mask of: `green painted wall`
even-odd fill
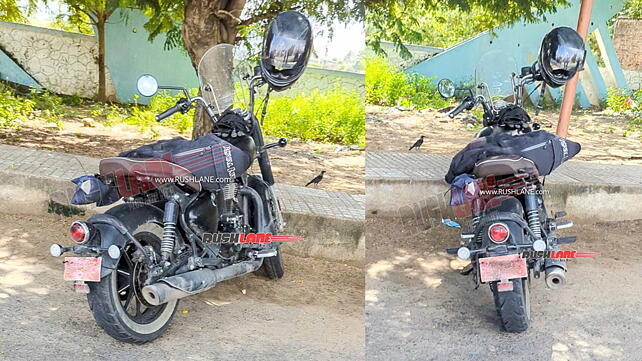
[[[151,43],[148,39],[148,33],[143,26],[147,18],[139,11],[121,10],[113,14],[106,28],[106,61],[120,102],[132,102],[136,93],[136,81],[141,74],[150,74],[157,78],[160,84],[190,87],[198,87],[197,76],[187,54],[178,49],[164,50],[165,35],[160,35]],[[121,11],[127,11],[126,21],[122,16]],[[141,98],[139,103],[147,103],[147,99]]]
[[[136,81],[141,74],[150,74],[155,76],[161,85],[172,85],[192,88],[199,87],[196,73],[187,54],[181,49],[164,50],[165,35],[160,35],[152,42],[148,42],[148,33],[142,25],[147,21],[145,15],[138,11],[125,10],[127,14],[125,22],[119,11],[113,14],[106,29],[106,61],[120,102],[133,102],[136,91]],[[364,94],[364,74],[322,69],[309,67],[306,72],[291,89],[278,93],[271,93],[275,96],[288,96],[308,92],[316,88],[323,90],[331,89],[338,85]],[[148,99],[140,98],[138,103],[147,103]]]

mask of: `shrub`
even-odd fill
[[[638,128],[642,126],[642,89],[632,92],[625,89],[613,88],[609,88],[606,103],[607,109],[617,113],[621,113],[628,118],[631,127]]]
[[[0,91],[0,129],[18,128],[21,120],[26,119],[35,108],[35,103],[30,100],[15,96],[13,92],[7,88],[3,87]]]
[[[152,97],[149,105],[144,105],[134,104],[128,109],[113,105],[105,111],[108,125],[119,122],[137,126],[140,132],[151,131],[155,137],[159,133],[154,129],[160,124],[156,121],[155,116],[175,105],[180,96],[174,96],[165,91]],[[182,133],[190,132],[193,127],[194,110],[185,114],[177,113],[167,119],[163,120],[161,124],[175,129]],[[195,95],[196,91],[192,89],[192,93]]]
[[[363,146],[365,142],[365,124],[364,117],[365,111],[362,97],[356,92],[337,87],[331,90],[323,92],[316,90],[309,94],[275,98],[270,100],[263,128],[268,135],[289,137],[325,142],[347,144],[358,144]],[[255,111],[260,112],[259,106]]]
[[[608,94],[606,100],[607,108],[615,112],[619,112],[632,109],[632,105],[630,101],[630,95],[626,90],[617,88],[608,88]]]
[[[434,78],[426,78],[417,73],[413,74],[408,74],[398,71],[384,59],[380,57],[371,57],[366,60],[366,74],[365,78],[366,88],[366,101],[370,104],[386,106],[399,106],[414,107],[422,109],[427,108],[441,108],[448,105],[448,101],[442,98],[439,94],[436,86],[433,82]]]

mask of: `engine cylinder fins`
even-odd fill
[[[223,188],[223,195],[225,200],[230,200],[236,198],[237,194],[238,187],[236,183],[227,183]]]

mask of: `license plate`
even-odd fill
[[[100,280],[101,263],[102,259],[101,257],[65,257],[64,266],[64,272],[63,277],[65,281],[88,281],[99,282]]]
[[[522,258],[520,254],[512,254],[510,255],[482,258],[479,259],[481,282],[487,282],[505,280],[527,277],[527,273],[526,260]]]

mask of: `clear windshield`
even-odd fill
[[[201,87],[202,95],[215,112],[219,115],[234,104],[235,89],[233,76],[234,62],[234,46],[230,44],[218,44],[207,51],[201,59],[198,66],[198,75]]]
[[[198,66],[198,75],[200,83],[202,95],[207,102],[212,108],[216,114],[220,114],[232,106],[243,107],[247,107],[249,100],[248,87],[249,81],[253,73],[252,66],[248,60],[249,56],[246,50],[229,44],[218,44],[207,51],[201,59]]]
[[[488,100],[494,100],[492,101],[503,100],[513,102],[513,96],[512,73],[518,73],[517,63],[513,57],[503,52],[495,50],[487,52],[479,59],[475,74],[475,80],[477,87],[477,93],[484,96]]]

